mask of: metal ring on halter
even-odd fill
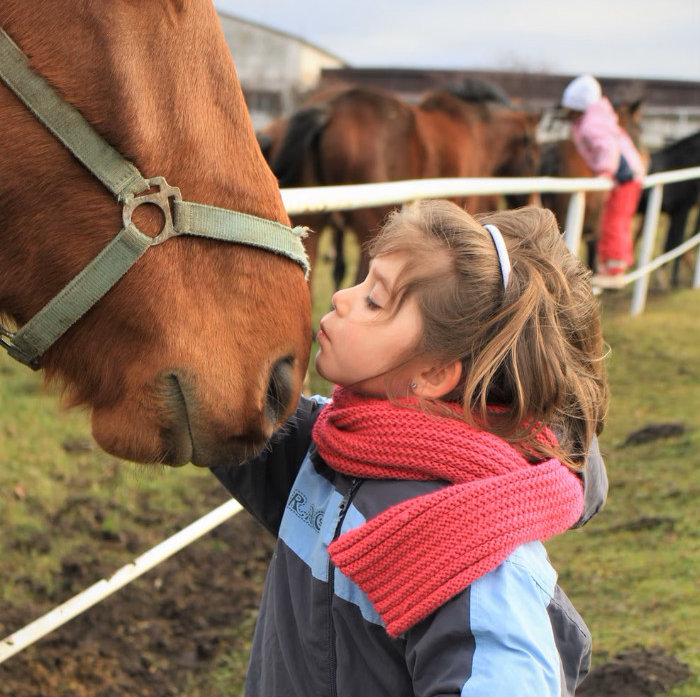
[[[158,187],[157,191],[147,192],[137,196],[129,195],[123,203],[122,217],[124,227],[128,227],[131,223],[131,217],[134,210],[139,206],[145,204],[155,205],[163,212],[164,222],[162,229],[153,239],[152,245],[157,245],[178,234],[174,227],[170,198],[174,201],[182,201],[182,196],[179,188],[168,185],[164,177],[157,176],[146,180],[151,188]]]

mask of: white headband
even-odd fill
[[[501,233],[497,227],[491,224],[485,224],[483,227],[488,230],[493,240],[497,253],[501,269],[504,289],[506,288],[511,270],[511,264],[505,243]]]

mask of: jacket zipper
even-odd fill
[[[328,627],[329,659],[330,697],[337,697],[336,673],[337,667],[337,659],[335,641],[335,634],[332,613],[334,594],[334,575],[335,567],[329,555],[328,564]],[[339,515],[338,520],[333,537],[334,542],[339,536],[347,511],[354,496],[362,480],[353,479],[349,488],[339,505]]]

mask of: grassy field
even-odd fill
[[[693,679],[670,693],[676,697],[700,696],[700,657],[697,650],[697,629],[700,625],[698,566],[700,547],[700,292],[685,291],[651,298],[644,316],[634,319],[627,316],[628,297],[603,298],[603,314],[606,338],[612,348],[608,366],[612,397],[609,418],[601,440],[610,480],[609,500],[603,512],[583,530],[555,538],[547,547],[560,575],[560,582],[592,629],[596,662],[603,661],[629,646],[660,646],[691,666]],[[643,426],[667,422],[682,423],[687,429],[683,434],[642,444],[626,444],[627,436]]]
[[[700,291],[685,290],[651,295],[643,317],[628,318],[629,294],[625,291],[601,297],[606,337],[613,350],[608,363],[612,397],[609,421],[601,440],[611,483],[608,505],[583,531],[570,532],[547,545],[563,586],[593,631],[596,664],[632,647],[661,647],[690,666],[694,677],[669,693],[674,697],[697,697],[700,693],[700,657],[697,651],[697,629],[700,624],[697,561],[700,556],[700,506]],[[173,470],[138,467],[118,461],[92,447],[85,413],[62,411],[54,394],[41,388],[40,377],[1,354],[0,362],[0,599],[16,605],[34,603],[38,587],[45,596],[61,597],[59,560],[80,551],[88,534],[109,541],[113,536],[133,535],[134,542],[115,549],[106,543],[100,563],[108,574],[171,532],[175,521],[192,520],[211,506],[212,477],[191,467]],[[625,445],[628,435],[644,425],[678,421],[686,427],[682,434],[638,445]],[[320,261],[316,270],[315,321],[329,306],[329,262]],[[244,661],[240,658],[219,661],[222,685],[240,682]],[[78,508],[67,504],[80,498],[99,501],[100,515],[84,521]],[[52,537],[52,522],[69,520],[71,533]],[[311,390],[327,394],[330,386],[312,373]],[[11,631],[0,616],[0,630]],[[253,617],[244,630],[252,631]]]

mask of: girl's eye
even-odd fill
[[[367,306],[372,310],[381,309],[381,306],[374,302],[369,294],[365,298]]]

